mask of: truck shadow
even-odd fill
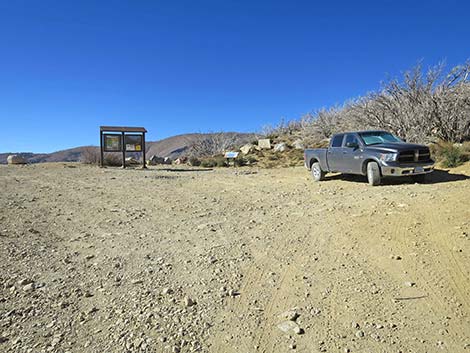
[[[446,170],[436,169],[431,174],[427,175],[425,184],[437,184],[441,183],[461,181],[470,179],[470,176],[463,174],[458,174],[450,173]],[[327,176],[324,181],[333,180],[342,180],[356,182],[367,183],[367,178],[361,175],[341,174],[335,174],[337,175]],[[382,179],[381,185],[392,185],[409,184],[414,183],[411,177],[390,177]]]

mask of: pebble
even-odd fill
[[[362,330],[358,330],[360,331],[357,331],[355,335],[356,335],[356,337],[360,338],[364,337],[364,332]]]
[[[189,297],[185,297],[183,301],[184,306],[189,307],[190,307],[196,304],[196,303],[193,299]]]
[[[173,290],[170,288],[167,287],[163,289],[162,292],[163,295],[169,295],[173,294]]]
[[[23,286],[22,290],[23,288],[23,291],[27,292],[32,291],[35,289],[34,283],[30,283],[28,284],[24,286]]]

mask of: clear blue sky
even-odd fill
[[[444,58],[449,66],[462,63],[470,56],[470,5],[468,1],[255,1],[200,0],[176,1],[100,1],[0,0],[0,152],[15,151],[47,152],[83,145],[99,143],[98,125],[127,125],[146,126],[151,141],[180,133],[214,131],[253,131],[284,118],[296,118],[314,109],[335,104],[378,88],[381,80],[399,74],[420,60],[426,65],[434,65]]]

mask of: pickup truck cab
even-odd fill
[[[359,131],[357,132],[349,132],[333,135],[328,148],[308,149],[304,150],[304,158],[305,166],[311,171],[314,181],[319,181],[324,179],[326,173],[335,172],[349,174],[366,175],[370,185],[379,185],[383,177],[399,177],[410,176],[417,182],[425,182],[426,174],[431,173],[434,167],[434,162],[431,158],[429,148],[424,145],[407,143],[387,131]]]

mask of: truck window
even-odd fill
[[[355,135],[351,134],[347,134],[349,135],[346,135],[345,145],[346,147],[348,143],[354,143],[358,145],[359,145],[359,142]]]
[[[331,146],[332,147],[340,147],[342,146],[342,142],[344,135],[338,135],[334,136]]]

